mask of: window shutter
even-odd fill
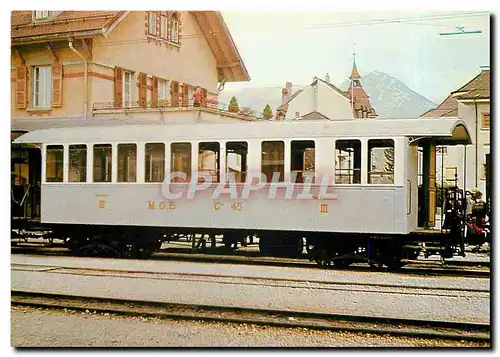
[[[186,107],[188,106],[189,94],[189,85],[185,83],[182,84],[183,88],[182,104],[185,108]]]
[[[122,107],[123,101],[123,71],[120,67],[115,67],[114,74],[114,106],[118,108]]]
[[[156,11],[156,35],[159,39],[161,36],[161,11]]]
[[[27,69],[24,65],[16,68],[16,85],[15,108],[20,109],[25,109],[27,105]]]
[[[203,88],[202,89],[202,106],[207,106],[207,89]]]
[[[171,92],[172,106],[174,107],[179,105],[179,86],[177,81],[172,81],[171,86]]]
[[[172,12],[170,11],[168,12],[167,21],[167,34],[166,32],[167,40],[170,41],[171,41],[171,30],[172,16],[171,18]]]
[[[158,107],[158,78],[153,76],[152,83],[152,89],[151,102],[151,106],[154,107]]]
[[[147,74],[141,72],[139,75],[139,106],[144,107],[148,106],[147,105]]]
[[[63,75],[63,68],[62,64],[56,63],[52,65],[52,107],[62,107],[62,97]]]

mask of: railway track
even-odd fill
[[[235,264],[265,266],[292,267],[315,268],[321,269],[311,262],[307,260],[305,256],[301,259],[266,257],[258,255],[258,252],[246,251],[228,252],[221,249],[214,249],[210,250],[205,253],[193,252],[186,248],[168,248],[161,250],[153,255],[152,260],[170,260],[194,262],[205,262],[227,264]],[[407,265],[397,272],[400,274],[442,276],[456,276],[486,278],[490,278],[489,262],[451,261],[446,261],[444,265],[440,261],[430,260],[407,260]],[[12,247],[11,252],[14,254],[28,254],[58,256],[73,256],[62,244],[50,247],[41,243],[22,243]],[[355,271],[375,271],[382,272],[386,269],[372,268],[364,264],[354,264],[344,270]],[[473,269],[470,267],[480,267]]]
[[[434,296],[445,296],[449,297],[464,296],[479,296],[490,299],[490,289],[455,288],[424,285],[411,285],[380,283],[348,281],[329,281],[313,279],[280,278],[276,277],[265,277],[219,274],[181,273],[129,270],[118,269],[88,268],[47,264],[11,263],[11,271],[19,271],[42,272],[83,276],[98,276],[171,281],[186,281],[204,283],[211,283],[227,285],[250,285],[272,287],[285,287],[289,288],[340,291],[387,294]]]
[[[282,310],[262,309],[205,305],[179,304],[90,297],[39,293],[16,291],[11,291],[11,305],[55,309],[69,309],[90,312],[137,316],[191,320],[201,320],[231,323],[240,323],[255,324],[284,327],[295,327],[339,331],[346,331],[375,334],[437,339],[485,342],[491,342],[490,329],[490,324],[450,322],[364,316],[306,312]]]

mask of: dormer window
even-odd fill
[[[43,20],[47,20],[55,16],[56,15],[56,11],[52,11],[45,10],[41,11],[34,11],[33,16],[35,21]]]

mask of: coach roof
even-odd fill
[[[204,124],[200,123],[180,125],[174,124],[134,124],[115,126],[106,126],[92,125],[79,127],[48,129],[29,132],[16,139],[13,143],[80,143],[125,142],[146,141],[150,142],[204,140],[233,140],[256,139],[279,140],[285,138],[317,138],[334,137],[357,138],[367,137],[374,138],[410,137],[414,140],[432,137],[439,140],[438,145],[471,144],[469,131],[464,121],[457,118],[420,118],[418,119],[387,119],[355,120],[291,122],[255,122]]]

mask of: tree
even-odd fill
[[[237,113],[239,112],[239,108],[237,100],[234,96],[231,99],[229,104],[228,111],[233,113]]]
[[[264,109],[263,114],[264,119],[270,120],[273,116],[273,114],[271,108],[269,104],[267,104]]]

